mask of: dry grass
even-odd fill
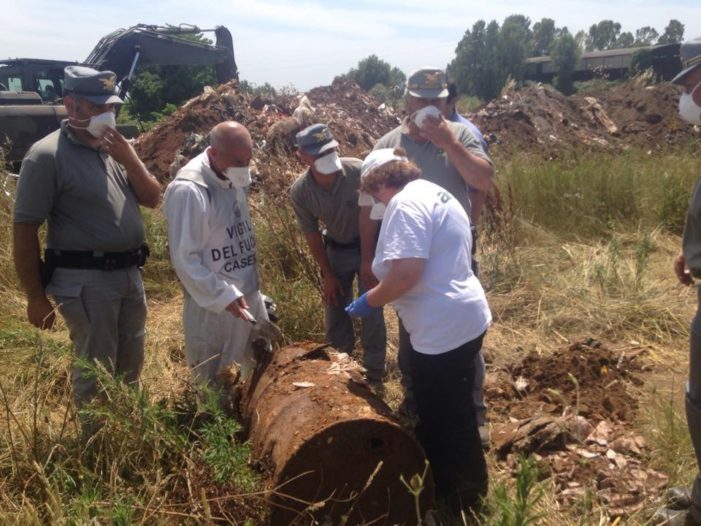
[[[687,363],[687,327],[696,306],[692,291],[677,285],[669,265],[679,246],[679,236],[658,228],[659,214],[610,222],[595,236],[582,235],[567,221],[569,231],[552,229],[553,219],[538,221],[538,197],[517,184],[537,174],[537,167],[502,173],[520,199],[511,201],[498,229],[492,228],[481,242],[480,267],[495,321],[485,340],[485,352],[494,367],[515,362],[532,350],[545,354],[585,335],[609,342],[615,349],[637,344],[648,350],[647,359],[656,366],[640,394],[643,411],[637,426],[651,445],[650,465],[667,473],[674,482],[689,483],[694,469],[681,406]],[[75,416],[68,406],[68,378],[71,355],[67,332],[61,324],[52,333],[38,333],[24,322],[24,300],[11,269],[9,205],[0,194],[0,239],[0,264],[4,271],[0,275],[0,355],[4,361],[0,381],[3,409],[0,432],[0,523],[36,524],[90,521],[91,514],[100,520],[118,523],[207,523],[205,506],[184,499],[194,512],[183,507],[182,495],[175,497],[170,472],[140,474],[142,485],[124,480],[119,471],[94,472],[77,454]],[[281,326],[291,340],[322,339],[322,311],[314,277],[314,268],[285,208],[269,214],[261,207],[254,213],[260,248],[263,290],[276,299],[282,317]],[[146,216],[153,257],[145,273],[149,302],[147,350],[143,381],[151,401],[175,402],[188,389],[189,377],[183,354],[180,288],[167,260],[164,221],[157,212]],[[550,526],[609,524],[606,510],[585,501],[578,509],[564,510],[557,505],[555,490],[547,480],[542,483],[544,498],[533,508],[544,517],[537,523]],[[382,397],[394,408],[402,400],[396,358],[396,316],[387,308],[390,370]],[[489,457],[492,486],[513,484],[513,474],[504,471]],[[644,525],[650,509],[624,522]],[[668,173],[658,160],[650,160],[652,168]],[[571,185],[581,185],[576,173],[568,175]],[[679,213],[673,207],[668,211],[674,219]],[[685,158],[681,164],[687,169],[692,162]],[[686,179],[673,187],[686,187]],[[633,178],[634,166],[626,177]]]

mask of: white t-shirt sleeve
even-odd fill
[[[163,207],[168,223],[169,250],[172,263],[179,278],[187,291],[201,308],[221,313],[231,302],[244,295],[234,285],[221,279],[204,264],[202,255],[206,248],[205,244],[209,236],[207,218],[209,204],[206,196],[194,183],[187,181],[174,181],[168,188],[165,195]]]

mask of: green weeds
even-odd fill
[[[661,225],[677,233],[683,225],[686,207],[693,183],[698,176],[698,167],[693,155],[667,154],[652,158],[644,151],[635,149],[617,155],[607,154],[573,154],[567,157],[549,160],[533,159],[526,156],[517,156],[500,163],[497,181],[499,188],[509,188],[509,192],[502,194],[506,204],[520,220],[535,224],[551,233],[570,239],[593,239],[610,236],[611,231],[639,227],[650,229]]]
[[[218,396],[210,392],[206,398],[207,402],[202,409],[205,413],[205,420],[198,432],[202,458],[213,471],[214,480],[221,483],[232,482],[246,491],[253,491],[261,482],[247,466],[250,452],[247,444],[242,444],[237,437],[242,433],[242,427],[238,422],[224,413],[220,406]]]
[[[259,501],[245,496],[260,492],[261,478],[248,469],[248,446],[240,441],[240,425],[212,403],[197,404],[183,363],[177,301],[182,293],[169,261],[165,220],[159,211],[143,212],[152,253],[144,275],[153,307],[148,322],[147,385],[141,390],[130,389],[99,368],[95,370],[104,395],[78,414],[69,403],[72,353],[65,329],[60,325],[56,332],[40,333],[26,324],[23,296],[14,273],[11,251],[11,206],[0,193],[0,265],[7,271],[0,274],[0,357],[4,361],[0,384],[0,524],[144,524],[225,522],[251,525],[265,522]],[[698,164],[695,150],[652,156],[638,149],[618,156],[582,154],[546,161],[525,157],[497,160],[500,198],[490,204],[481,227],[479,262],[495,321],[487,343],[498,361],[513,348],[545,350],[584,334],[624,342],[634,340],[656,350],[662,363],[683,361],[693,297],[675,284],[670,268]],[[292,341],[323,340],[323,319],[317,267],[310,256],[285,197],[253,195],[253,199],[272,202],[253,208],[263,292],[276,299],[285,335]],[[524,526],[528,524],[593,524],[606,514],[592,497],[569,515],[556,507],[553,491],[540,479],[534,460],[523,458],[514,480],[497,480],[487,501],[487,513],[481,520],[485,526]],[[688,483],[694,468],[684,418],[672,399],[653,395],[646,430],[653,466],[669,474],[671,482]],[[86,437],[81,434],[81,422],[94,422],[95,432]],[[414,492],[419,490],[418,480],[407,482]]]
[[[539,474],[535,460],[531,457],[521,457],[519,461],[519,466],[515,476],[514,487],[510,489],[508,484],[501,482],[496,485],[487,503],[490,512],[481,524],[485,526],[527,526],[533,524],[539,524],[544,515],[537,508],[544,496],[545,488],[543,484],[538,482]]]
[[[697,468],[683,407],[679,403],[679,389],[674,388],[668,393],[654,391],[643,415],[645,421],[644,428],[645,436],[651,448],[651,464],[666,473],[670,479],[670,486],[690,486],[696,473]]]
[[[1,384],[2,422],[0,429],[0,475],[4,487],[0,495],[0,523],[61,524],[158,522],[174,511],[192,522],[201,522],[200,511],[202,500],[209,501],[207,495],[225,490],[233,495],[260,490],[260,480],[248,467],[248,447],[238,439],[239,424],[220,409],[205,404],[200,410],[193,409],[198,405],[186,400],[194,398],[192,389],[182,393],[183,400],[154,400],[147,390],[134,389],[115,379],[101,366],[84,364],[97,379],[101,395],[76,413],[71,406],[68,380],[71,364],[69,346],[47,342],[45,334],[7,331],[0,332],[2,345],[18,348],[36,345],[33,351],[25,351],[24,366],[17,369],[32,371],[12,378],[4,377]],[[214,499],[210,512],[222,511]],[[187,488],[198,488],[195,494]],[[246,512],[256,516],[259,511]]]

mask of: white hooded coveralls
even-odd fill
[[[248,188],[234,188],[229,180],[219,179],[210,166],[206,150],[180,170],[165,192],[163,208],[167,217],[170,258],[184,289],[183,316],[186,358],[197,382],[212,382],[218,374],[235,362],[240,363],[244,375],[254,364],[251,345],[254,325],[232,315],[225,307],[243,295],[249,306],[249,310],[256,320],[268,319],[260,291],[256,257],[256,242],[247,202]]]

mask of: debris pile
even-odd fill
[[[557,156],[558,152],[579,149],[601,150],[615,152],[635,145],[654,151],[683,146],[699,136],[697,128],[680,120],[677,114],[678,88],[668,83],[662,83],[646,86],[632,81],[583,95],[565,96],[550,85],[533,85],[518,90],[510,88],[470,117],[483,132],[496,143],[491,152],[503,151],[507,153],[520,151]]]
[[[309,123],[322,122],[329,124],[342,147],[342,155],[363,156],[378,138],[397,125],[402,115],[362,90],[352,81],[339,77],[329,86],[315,88],[303,95],[284,94],[273,97],[255,96],[239,89],[235,80],[215,89],[205,88],[203,94],[189,101],[147,133],[137,139],[135,146],[141,157],[162,182],[167,182],[177,168],[204,148],[206,134],[216,123],[233,118],[247,126],[256,144],[255,159],[261,183],[273,183],[273,190],[285,188],[302,168],[294,158],[294,134]],[[616,152],[635,145],[654,151],[684,146],[699,136],[698,129],[681,121],[677,115],[678,89],[667,82],[646,87],[632,81],[581,95],[565,96],[550,85],[536,85],[518,89],[509,86],[499,97],[469,116],[492,142],[491,153],[496,156],[518,151],[556,157],[560,152],[585,149]]]
[[[239,90],[235,81],[224,84],[215,89],[207,88],[201,95],[190,100],[148,132],[136,139],[135,146],[141,158],[162,183],[169,181],[180,166],[205,149],[207,133],[215,124],[230,119],[243,123],[251,133],[255,146],[254,160],[258,174],[258,182],[265,185],[267,195],[286,195],[286,188],[303,169],[294,156],[294,135],[304,126],[317,122],[329,123],[336,139],[342,144],[341,153],[347,156],[361,156],[370,151],[378,138],[397,125],[398,119],[394,112],[363,91],[352,81],[337,77],[331,86],[315,88],[304,95],[282,95],[266,99]]]
[[[520,363],[496,374],[484,389],[494,427],[493,438],[497,459],[513,470],[518,464],[518,456],[532,454],[538,459],[540,468],[559,487],[558,498],[562,504],[572,505],[583,500],[589,491],[595,495],[613,517],[641,510],[648,499],[657,495],[668,481],[666,476],[644,466],[646,446],[644,438],[631,432],[631,423],[637,412],[637,398],[632,391],[642,385],[641,374],[645,369],[638,357],[643,351],[638,348],[615,352],[596,340],[588,339],[561,349],[546,357],[531,353]]]

